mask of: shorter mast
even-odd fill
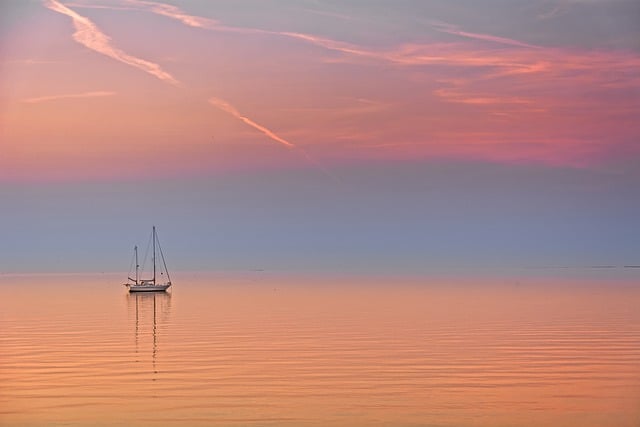
[[[138,284],[139,272],[138,250],[137,244],[136,246],[135,246],[134,247],[135,256],[136,272],[135,279],[135,283]]]
[[[156,282],[156,230],[154,225],[152,228],[153,252],[153,283],[155,286]]]

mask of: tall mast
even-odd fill
[[[155,286],[156,280],[156,230],[154,225],[152,229],[153,249],[153,283]]]
[[[137,246],[134,246],[135,258],[136,270],[135,283],[138,284],[139,270],[139,266]]]

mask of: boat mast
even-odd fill
[[[156,282],[156,234],[156,230],[154,225],[152,229],[153,249],[153,283],[155,286]]]
[[[137,246],[138,245],[134,246],[135,258],[136,270],[135,283],[138,284],[139,270],[139,266]]]

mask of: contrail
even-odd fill
[[[228,113],[252,127],[260,131],[273,140],[280,143],[288,148],[297,148],[294,144],[282,138],[267,128],[240,114],[237,109],[225,101],[218,98],[213,97],[209,99],[209,103],[218,108]]]
[[[289,149],[295,149],[327,176],[339,182],[339,179],[325,167],[312,157],[303,149],[279,136],[272,131],[265,127],[244,116],[234,107],[224,100],[213,97],[209,99],[209,103],[218,108],[226,112],[250,126],[261,132],[271,139],[283,145]]]
[[[86,17],[82,16],[55,0],[43,0],[44,6],[56,12],[69,16],[72,20],[76,30],[73,36],[74,40],[79,43],[90,49],[142,70],[169,84],[179,86],[180,84],[173,76],[165,71],[157,64],[127,54],[116,47],[112,46],[110,38],[106,35],[90,20]]]
[[[60,99],[75,98],[83,98],[102,97],[115,95],[115,92],[101,91],[92,91],[94,92],[89,92],[74,94],[66,94],[46,96],[37,97],[25,99],[21,102],[28,103],[36,103],[56,100]]]

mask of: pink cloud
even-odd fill
[[[227,26],[216,20],[187,13],[176,6],[144,0],[125,0],[126,8],[146,11],[178,22],[195,30],[182,32],[180,36],[196,35],[204,40],[203,30],[233,34],[266,36],[274,44],[289,40],[285,48],[263,53],[298,59],[315,67],[300,68],[312,73],[296,83],[280,80],[298,65],[293,61],[285,64],[271,58],[262,62],[268,69],[260,67],[246,71],[250,81],[244,80],[241,89],[234,88],[233,76],[215,75],[228,81],[208,81],[204,75],[196,88],[221,87],[229,82],[234,95],[225,98],[246,101],[245,96],[258,108],[268,109],[270,117],[277,117],[278,131],[274,130],[240,112],[233,104],[216,97],[209,99],[209,104],[247,124],[245,135],[240,131],[239,140],[257,139],[255,131],[277,144],[263,143],[267,150],[272,146],[294,149],[319,167],[324,168],[299,147],[303,147],[323,162],[343,159],[445,157],[473,158],[504,162],[536,162],[581,166],[597,164],[604,152],[629,152],[629,146],[640,137],[635,120],[640,103],[640,73],[640,57],[633,51],[590,50],[537,46],[517,40],[468,31],[447,23],[433,23],[438,31],[459,36],[454,43],[432,42],[427,39],[383,47],[353,43],[301,32],[268,30]],[[76,29],[75,40],[93,50],[138,68],[167,83],[174,84],[175,79],[157,65],[149,67],[112,46],[112,41],[90,21],[56,1],[50,0],[47,7],[71,17]],[[236,69],[250,68],[254,60],[262,61],[261,52],[250,49],[256,37],[228,37],[231,47],[224,61],[241,60]],[[298,88],[305,92],[304,96],[294,93]],[[319,49],[305,49],[309,44]],[[302,87],[309,80],[315,84]],[[58,99],[43,97],[39,101]]]
[[[186,13],[176,6],[168,4],[142,0],[124,0],[129,4],[138,8],[147,9],[153,13],[175,19],[190,27],[215,29],[219,24],[217,21],[210,19],[192,15]]]
[[[180,84],[172,75],[165,71],[157,64],[128,54],[113,46],[109,37],[102,32],[92,21],[65,6],[56,0],[44,0],[45,7],[59,13],[70,17],[76,30],[73,36],[74,40],[88,48],[102,54],[121,62],[139,69],[167,83],[178,86]]]
[[[477,40],[487,41],[495,43],[513,46],[537,49],[541,47],[516,40],[513,39],[486,34],[469,32],[462,30],[457,26],[452,24],[436,21],[430,21],[430,24],[438,31],[449,34]]]
[[[88,98],[101,97],[111,96],[115,95],[115,92],[105,91],[94,91],[90,92],[68,94],[53,95],[29,98],[22,101],[28,103],[37,103],[57,100],[62,99]]]

